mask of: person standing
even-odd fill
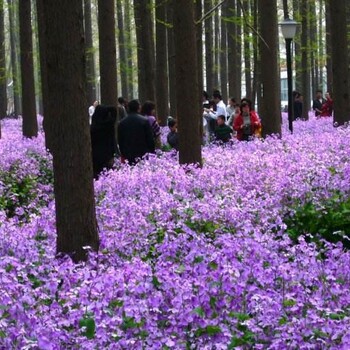
[[[148,120],[140,114],[141,107],[138,100],[133,100],[129,102],[128,107],[129,112],[128,116],[121,121],[118,126],[118,139],[119,149],[123,160],[128,160],[129,164],[135,165],[138,160],[148,153],[155,153],[155,144],[152,129]]]
[[[150,101],[147,101],[142,105],[141,110],[141,115],[142,115],[147,118],[151,126],[155,143],[156,150],[157,149],[161,149],[161,130],[159,125],[155,116],[156,112],[156,107],[154,102]]]
[[[326,98],[325,102],[323,103],[321,112],[320,116],[323,117],[331,117],[333,112],[333,101],[329,92],[327,92],[325,96]]]
[[[88,110],[89,116],[89,123],[91,126],[92,121],[92,117],[95,111],[95,108],[99,105],[99,101],[95,100],[97,101],[94,101],[92,105],[90,106]]]
[[[296,92],[293,92],[294,98],[294,102],[293,109],[294,119],[292,120],[297,120],[302,118],[303,104],[302,95],[298,92],[294,91]]]
[[[241,105],[240,109],[241,113],[235,118],[234,123],[234,128],[237,132],[237,139],[241,141],[250,141],[259,129],[261,126],[260,120],[259,120],[255,111],[251,109],[249,102],[244,101]]]
[[[313,99],[313,104],[312,108],[315,112],[315,116],[318,117],[321,115],[322,111],[322,107],[323,105],[326,101],[323,97],[322,90],[317,90],[316,93],[316,97],[314,101]]]
[[[117,109],[113,106],[97,105],[92,116],[92,121],[90,129],[93,165],[93,170],[94,178],[97,179],[99,175],[104,168],[111,169],[113,165],[114,155],[116,151],[115,130],[115,123],[117,116]]]

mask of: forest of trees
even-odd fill
[[[168,115],[177,116],[180,136],[180,163],[201,163],[201,97],[203,88],[210,94],[216,89],[220,90],[224,99],[247,97],[257,106],[263,125],[264,135],[281,133],[281,72],[286,70],[284,41],[279,32],[278,24],[286,13],[300,23],[293,47],[295,87],[304,97],[305,120],[310,109],[312,96],[317,89],[327,90],[334,94],[335,107],[334,114],[335,120],[340,126],[348,121],[350,114],[349,91],[349,62],[350,42],[346,31],[350,24],[350,2],[343,0],[305,0],[295,1],[261,0],[83,0],[79,1],[7,0],[0,3],[0,114],[23,115],[23,136],[34,137],[38,134],[37,113],[44,115],[44,126],[47,148],[53,153],[56,202],[65,204],[56,208],[59,237],[80,238],[66,246],[63,240],[58,239],[58,251],[75,250],[77,260],[84,258],[83,245],[99,248],[94,208],[87,107],[97,98],[104,104],[117,104],[118,95],[128,99],[139,98],[141,102],[152,99],[157,105],[157,117],[164,127]],[[84,243],[74,230],[77,226],[87,238]],[[77,180],[81,185],[79,189],[75,189]]]

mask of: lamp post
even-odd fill
[[[293,132],[293,101],[292,88],[293,90],[292,83],[292,69],[291,48],[291,44],[296,32],[296,30],[298,23],[293,20],[287,17],[283,21],[279,23],[284,39],[285,37],[286,47],[287,71],[288,95],[288,119],[289,129],[292,134]]]

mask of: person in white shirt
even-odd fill
[[[90,106],[88,110],[89,116],[89,123],[91,126],[92,118],[93,113],[94,115],[95,109],[97,106],[98,104],[99,106],[99,101],[95,100],[97,101],[94,101],[92,105]]]
[[[209,120],[209,124],[210,132],[213,133],[215,129],[215,122],[218,116],[221,115],[225,116],[225,121],[227,121],[227,115],[226,106],[222,99],[220,92],[216,90],[213,94],[213,100],[215,104],[216,108],[216,110],[210,109],[205,108],[204,110],[206,113],[206,115]]]

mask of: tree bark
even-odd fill
[[[326,16],[326,50],[327,60],[326,64],[327,76],[327,90],[331,92],[333,91],[333,68],[332,51],[333,44],[331,40],[331,25],[330,8],[330,4],[329,0],[327,0],[326,2],[325,0]]]
[[[349,90],[350,86],[349,81],[349,59],[346,51],[348,46],[347,33],[347,21],[345,8],[347,4],[347,0],[329,0],[329,6],[331,26],[331,34],[330,38],[333,44],[332,50],[333,74],[334,80],[333,87],[334,109],[334,122],[340,125],[342,125],[350,120],[350,107]]]
[[[125,36],[124,21],[122,4],[122,0],[117,0],[116,4],[117,8],[117,17],[118,31],[119,63],[120,71],[121,89],[121,93],[123,97],[128,98],[129,87],[128,86],[129,82],[128,81],[128,77],[127,54]]]
[[[169,115],[169,103],[168,80],[167,54],[166,25],[166,5],[163,0],[156,0],[156,79],[156,84],[157,116],[161,125],[166,127],[167,123],[167,118]]]
[[[10,27],[10,40],[11,52],[10,50],[11,58],[12,76],[13,104],[13,112],[16,116],[22,114],[20,90],[20,76],[19,65],[18,61],[19,61],[17,53],[19,51],[17,47],[18,42],[16,32],[17,31],[16,10],[17,9],[15,0],[8,0],[9,23]]]
[[[98,0],[98,17],[99,39],[100,73],[101,103],[105,105],[117,106],[118,93],[117,88],[117,78],[116,55],[115,26],[115,9],[114,0]]]
[[[38,133],[38,126],[36,112],[35,90],[34,77],[33,52],[31,15],[31,1],[29,0],[19,2],[19,13],[20,35],[20,56],[22,84],[21,83],[22,91],[22,114],[23,124],[22,131],[24,137],[36,137]]]
[[[150,0],[134,0],[134,11],[136,28],[137,46],[138,70],[139,98],[142,103],[147,100],[156,101],[155,82],[155,56],[153,34],[153,24]]]
[[[214,44],[213,37],[213,17],[209,16],[205,21],[204,25],[205,31],[205,60],[206,82],[206,90],[210,96],[212,95],[214,88],[214,69],[213,48]],[[206,13],[212,9],[212,0],[204,0],[204,13]]]
[[[222,91],[220,85],[221,85],[219,81],[220,63],[220,45],[221,37],[222,33],[220,33],[220,24],[219,11],[217,8],[214,13],[214,18],[213,16],[214,24],[214,28],[213,35],[214,39],[213,46],[213,83],[214,89],[220,90],[222,95]],[[215,0],[213,4],[213,6],[217,5],[217,0]]]
[[[310,68],[308,50],[308,46],[309,42],[308,37],[308,0],[301,0],[301,19],[302,23],[301,44],[301,72],[302,84],[303,106],[303,111],[302,116],[304,120],[308,120],[308,114],[311,106],[310,99]]]
[[[84,247],[88,246],[97,251],[99,246],[95,208],[90,134],[88,121],[86,117],[85,70],[85,46],[83,32],[83,1],[60,0],[47,0],[42,3],[45,32],[45,61],[47,76],[47,121],[54,136],[52,144],[54,175],[54,188],[56,208],[57,252],[70,255],[75,262],[87,259],[87,253]]]
[[[96,83],[94,53],[93,39],[92,32],[92,21],[91,4],[91,0],[84,0],[84,24],[85,36],[86,56],[87,90],[87,106],[91,105],[96,99]]]
[[[169,89],[170,111],[170,115],[176,118],[177,114],[176,89],[176,83],[175,60],[175,48],[174,25],[173,23],[174,19],[174,0],[169,0],[168,6],[167,17],[167,21],[169,25],[167,29],[168,41],[168,58],[169,80]]]
[[[133,58],[134,54],[132,38],[133,38],[133,34],[131,26],[130,3],[130,1],[124,1],[124,6],[125,12],[124,16],[125,36],[126,47],[127,57],[127,63],[128,85],[128,92],[127,96],[132,99],[133,97],[134,99],[134,77]]]
[[[180,164],[197,164],[201,165],[201,148],[200,125],[202,122],[202,106],[201,95],[198,84],[198,77],[196,52],[196,33],[194,19],[194,2],[186,0],[176,0],[174,3],[174,30],[176,54],[176,67],[177,99],[178,121],[179,143],[179,154]]]
[[[6,68],[5,45],[5,37],[4,14],[4,4],[2,0],[0,3],[0,118],[6,116],[7,110],[7,85]],[[0,126],[0,139],[1,137],[1,124]]]
[[[302,85],[302,75],[301,54],[301,26],[297,27],[296,35],[293,41],[294,43],[294,51],[295,73],[295,90],[301,93],[303,88]],[[294,20],[298,21],[300,23],[301,19],[300,12],[300,1],[298,0],[293,0],[293,14]]]
[[[261,71],[262,94],[261,103],[259,110],[263,125],[263,134],[266,135],[276,134],[281,135],[280,99],[279,94],[275,92],[279,90],[278,62],[277,55],[277,38],[278,34],[277,19],[277,6],[275,0],[258,1],[258,6],[260,34],[262,38],[259,42],[261,58],[261,66],[264,67]]]
[[[244,49],[245,77],[246,94],[245,96],[250,99],[252,99],[252,89],[251,66],[251,54],[250,41],[251,41],[249,25],[250,17],[250,11],[249,0],[243,0],[244,12],[244,16],[245,16],[243,28],[244,28],[244,44],[243,51]]]
[[[43,101],[43,127],[45,134],[45,143],[46,149],[50,150],[52,147],[52,134],[49,129],[50,123],[46,123],[47,119],[48,103],[48,92],[46,64],[46,34],[43,4],[44,0],[36,0],[37,12],[38,27],[39,45],[40,69],[41,88]]]
[[[221,93],[224,101],[228,101],[228,90],[227,67],[227,25],[225,20],[224,20],[227,16],[227,3],[225,3],[222,8],[221,25],[221,31],[220,54],[220,73]]]

